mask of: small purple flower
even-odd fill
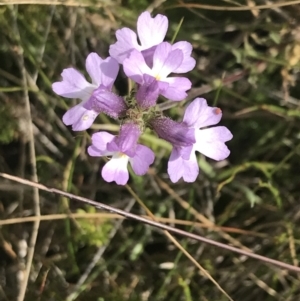
[[[198,175],[199,169],[195,153],[196,150],[208,157],[218,161],[225,159],[229,156],[230,152],[224,142],[231,140],[233,136],[227,128],[223,126],[212,127],[203,129],[199,129],[201,128],[217,124],[221,120],[222,114],[221,110],[219,108],[209,107],[205,99],[201,98],[196,98],[187,108],[184,117],[183,122],[190,128],[195,130],[195,137],[196,141],[192,147],[178,147],[175,145],[172,151],[168,164],[168,173],[172,182],[177,182],[182,176],[184,181],[189,182],[194,182]]]
[[[109,54],[122,65],[124,61],[130,54],[134,50],[141,52],[146,62],[150,68],[152,68],[153,60],[153,55],[157,45],[163,42],[168,28],[168,17],[159,14],[152,18],[149,12],[143,12],[139,17],[137,23],[137,31],[139,40],[141,44],[140,46],[137,41],[137,34],[127,27],[116,31],[117,42],[110,46]],[[195,67],[196,61],[191,57],[192,45],[184,41],[180,41],[171,46],[172,50],[179,49],[182,51],[183,57],[181,64],[172,72],[179,73],[184,73],[191,70]]]
[[[145,175],[149,167],[154,161],[155,156],[152,150],[145,146],[137,143],[139,137],[141,133],[137,125],[130,123],[122,125],[119,136],[115,136],[105,132],[99,132],[92,135],[92,144],[88,149],[89,156],[112,156],[109,162],[105,164],[102,170],[102,176],[106,182],[110,182],[114,181],[119,185],[124,185],[128,182],[129,176],[127,165],[129,161],[134,172],[138,175]]]
[[[81,131],[90,127],[100,112],[103,112],[115,118],[122,114],[127,109],[124,100],[120,97],[111,92],[112,87],[119,70],[119,66],[116,60],[110,57],[109,57],[104,60],[95,53],[90,53],[86,60],[86,69],[92,80],[92,83],[87,82],[83,75],[74,68],[68,68],[63,70],[62,75],[62,81],[53,83],[52,88],[55,93],[61,96],[69,98],[78,98],[82,100],[82,102],[67,111],[63,117],[63,122],[67,125],[72,125],[72,129],[75,131]]]
[[[117,42],[110,46],[109,54],[114,58],[121,64],[129,55],[134,48],[140,52],[148,49],[159,44],[164,40],[168,27],[168,18],[165,16],[159,14],[152,18],[149,12],[143,12],[139,17],[137,23],[137,29],[138,35],[141,45],[138,44],[137,40],[137,36],[135,32],[128,28],[123,28],[116,31]]]
[[[191,83],[187,78],[181,77],[167,77],[170,73],[175,72],[177,68],[181,66],[183,58],[183,52],[179,49],[172,50],[171,44],[164,42],[157,46],[153,56],[153,67],[151,68],[147,65],[143,56],[138,50],[132,50],[130,56],[124,60],[123,65],[125,74],[130,78],[141,86],[148,84],[144,76],[148,74],[147,78],[149,82],[149,75],[152,79],[158,83],[155,87],[163,96],[171,100],[178,101],[184,99],[187,95],[186,91],[191,88]]]

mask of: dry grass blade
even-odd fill
[[[68,214],[54,214],[35,216],[12,218],[4,220],[0,220],[0,226],[13,224],[33,222],[38,219],[41,221],[45,221],[60,220],[68,218],[75,219],[97,219],[101,220],[110,219],[124,219],[124,217],[117,214],[111,213],[104,213],[100,212],[96,213],[70,213]],[[235,233],[243,235],[248,235],[260,237],[267,237],[267,234],[229,227],[216,227],[216,225],[210,225],[203,223],[192,221],[161,217],[155,216],[156,220],[162,223],[168,223],[180,225],[191,226],[209,229],[213,231],[219,231],[219,229],[225,232],[231,233]],[[143,216],[141,217],[150,218],[147,216]]]
[[[222,294],[228,298],[228,300],[233,301],[233,300],[228,294],[219,284],[210,274],[210,273],[201,266],[195,259],[170,233],[166,230],[162,231],[168,239],[189,259],[204,275],[206,277],[213,283]],[[147,213],[150,218],[154,221],[157,221],[156,217],[151,212],[144,203],[138,196],[131,188],[129,185],[125,185],[127,189],[136,200]]]
[[[91,205],[97,208],[113,212],[121,215],[125,217],[165,230],[202,242],[221,248],[247,256],[261,261],[270,264],[299,273],[300,272],[300,268],[295,266],[272,259],[253,253],[248,252],[210,239],[172,227],[153,221],[131,213],[126,212],[120,209],[115,208],[92,200],[69,193],[53,188],[45,187],[47,186],[37,183],[14,176],[2,173],[0,173],[1,177],[26,185],[34,187],[41,190],[60,195]]]
[[[16,58],[21,72],[22,78],[23,94],[27,116],[28,124],[29,149],[32,178],[33,181],[38,182],[36,162],[35,143],[33,130],[31,113],[29,96],[26,75],[26,71],[24,63],[24,56],[23,58],[24,51],[21,45],[21,39],[18,27],[17,20],[17,13],[14,7],[10,6],[10,10],[12,17],[13,26],[12,26],[14,35],[17,42],[18,52],[17,50]],[[34,252],[40,223],[40,220],[37,219],[34,223],[28,249],[26,267],[24,277],[21,284],[19,293],[17,301],[23,301],[25,297],[28,282],[33,259]],[[40,215],[40,206],[39,191],[37,187],[33,187],[33,206],[35,215],[38,216]]]
[[[258,10],[271,9],[295,5],[300,3],[300,1],[298,0],[294,0],[296,1],[285,1],[279,2],[272,4],[259,5],[241,6],[221,6],[209,5],[193,3],[185,3],[174,5],[168,6],[167,9],[182,7],[189,8],[197,8],[206,10],[223,11],[247,11]]]
[[[43,1],[39,0],[0,0],[0,5],[52,5],[60,5],[72,7],[89,7],[87,6],[100,7],[106,6],[112,4],[111,1],[98,1],[101,3],[95,3],[94,1],[84,0],[66,0],[68,1],[60,0],[47,0]]]

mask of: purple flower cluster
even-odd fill
[[[155,131],[159,137],[171,143],[173,148],[168,164],[168,173],[172,182],[176,182],[182,177],[185,182],[194,182],[199,174],[199,170],[195,150],[215,160],[222,160],[229,156],[230,151],[224,143],[233,138],[231,133],[225,126],[208,127],[219,123],[223,114],[219,108],[209,107],[205,99],[197,98],[188,105],[182,122],[176,122],[163,115],[156,106],[158,97],[163,96],[173,101],[182,101],[187,95],[186,91],[192,87],[189,78],[179,76],[173,77],[169,74],[181,74],[192,70],[195,66],[195,60],[191,57],[192,45],[186,41],[182,41],[172,44],[163,41],[168,28],[168,17],[159,14],[153,18],[147,11],[139,16],[137,24],[137,34],[127,27],[116,31],[117,42],[109,48],[110,57],[103,59],[95,53],[89,54],[86,60],[86,69],[93,83],[87,82],[83,75],[73,68],[64,69],[62,73],[62,81],[54,83],[52,87],[55,93],[64,97],[81,99],[81,103],[68,110],[63,117],[63,122],[67,125],[72,125],[73,131],[80,131],[88,129],[93,123],[99,113],[104,113],[121,122],[119,135],[115,136],[107,132],[99,132],[92,135],[92,144],[88,149],[89,156],[112,156],[102,169],[102,176],[107,183],[114,181],[120,185],[124,185],[128,182],[129,176],[127,166],[129,162],[136,175],[144,175],[154,161],[155,157],[153,150],[137,142],[147,127]],[[127,77],[136,83],[135,93],[127,97],[121,97],[111,91],[119,71],[119,64],[123,65],[123,69]]]

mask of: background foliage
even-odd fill
[[[0,5],[0,171],[26,178],[31,176],[29,124],[32,118],[38,177],[41,183],[88,197],[139,214],[147,214],[131,193],[130,187],[157,218],[164,217],[172,225],[282,261],[298,265],[300,246],[299,215],[300,183],[300,98],[299,79],[300,39],[300,4],[279,7],[276,2],[244,0],[236,1],[201,1],[201,5],[208,5],[213,7],[198,7],[191,1],[95,1],[62,1],[63,5],[53,6],[54,1],[37,1],[32,5]],[[180,20],[185,18],[176,39],[192,42],[197,63],[195,70],[188,75],[194,84],[187,100],[168,110],[173,119],[181,120],[186,102],[198,96],[205,97],[210,105],[217,105],[223,112],[222,124],[232,131],[234,138],[228,143],[231,153],[227,161],[215,162],[199,156],[199,161],[202,171],[195,184],[171,183],[166,173],[170,147],[149,132],[142,141],[156,151],[156,160],[149,174],[143,177],[132,177],[127,188],[102,181],[99,170],[105,162],[86,155],[86,149],[90,142],[90,134],[99,129],[117,131],[116,123],[102,115],[88,133],[75,133],[63,125],[61,118],[66,109],[76,103],[56,96],[51,89],[51,83],[59,80],[61,71],[66,67],[73,66],[84,72],[85,57],[93,50],[103,57],[107,57],[109,44],[115,41],[114,30],[125,26],[135,29],[137,16],[146,9],[167,15],[170,21],[168,39],[172,39]],[[115,215],[101,213],[77,203],[41,192],[39,201],[42,215],[53,215],[40,223],[25,300],[156,300],[229,300],[161,231],[132,221],[118,219]],[[180,238],[179,242],[209,273],[234,300],[300,301],[299,275],[213,247]],[[25,223],[24,218],[34,215],[32,189],[0,179],[0,300],[16,300],[21,287],[32,228],[32,222]],[[116,83],[115,90],[123,95],[128,92],[125,77],[121,74]],[[28,86],[31,116],[27,115],[24,77]],[[77,217],[67,218],[58,213],[77,213]],[[270,6],[259,10],[256,5]],[[10,220],[10,224],[3,225],[4,220]],[[22,0],[9,3],[22,4]]]

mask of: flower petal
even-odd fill
[[[96,132],[98,133],[94,133],[91,138],[92,142],[92,145],[88,148],[88,152],[90,156],[106,156],[114,154],[112,153],[107,151],[107,144],[113,140],[115,136],[107,132]]]
[[[199,173],[199,169],[195,154],[194,151],[191,155],[189,160],[185,160],[181,157],[177,148],[173,148],[168,164],[168,173],[172,182],[175,183],[182,177],[185,182],[194,182],[196,179]]]
[[[129,176],[128,170],[127,168],[128,160],[128,156],[121,154],[115,154],[110,161],[105,164],[102,170],[102,176],[105,181],[110,182],[114,181],[119,185],[124,185],[128,182]]]
[[[196,150],[208,157],[218,161],[222,160],[228,157],[230,153],[229,149],[227,147],[224,142],[228,141],[232,139],[232,135],[230,131],[226,127],[222,126],[217,126],[219,127],[214,127],[202,130],[195,130],[196,142],[194,148]]]
[[[146,63],[149,67],[150,68],[154,67],[153,66],[153,57],[155,50],[158,47],[156,46],[152,46],[152,47],[142,51],[141,52],[144,58]]]
[[[95,88],[95,86],[88,83],[81,73],[76,70],[77,69],[71,68],[66,68],[68,69],[64,69],[61,75],[63,80],[60,82],[56,82],[52,84],[52,88],[55,93],[61,96],[68,98],[78,98],[83,100],[87,100],[91,95],[93,91]]]
[[[135,32],[128,28],[123,28],[121,29],[116,31],[116,35],[117,41],[116,43],[111,45],[109,51],[110,56],[117,60],[121,65],[123,62],[129,55],[133,49],[140,50],[142,50],[140,45],[137,42],[137,37]]]
[[[138,19],[137,24],[137,29],[138,35],[142,45],[143,50],[159,44],[160,43],[164,40],[168,27],[168,18],[165,16],[159,14],[152,18],[149,12],[146,11],[141,14]]]
[[[199,128],[214,125],[220,122],[220,121],[222,117],[222,111],[218,108],[214,107],[210,107],[207,105],[207,101],[203,98],[196,98],[196,99],[192,101],[186,109],[183,120],[187,125],[192,127]]]
[[[134,172],[138,175],[142,175],[146,174],[147,170],[148,170],[150,165],[154,162],[155,156],[153,151],[149,148],[143,145],[139,144],[138,144],[136,149],[136,153],[134,157],[129,159],[131,165]]]
[[[101,71],[100,66],[103,60],[102,59],[97,53],[90,53],[87,57],[85,67],[86,65],[86,69],[92,80],[92,83],[98,87],[101,83]]]
[[[192,151],[194,154],[195,152],[194,147],[194,143],[193,145],[189,145],[191,146],[177,148],[177,152],[178,151],[180,156],[185,160],[189,160],[191,156]]]
[[[174,101],[180,101],[184,99],[187,95],[186,91],[190,89],[191,87],[191,83],[189,79],[182,77],[169,77],[164,80],[165,83],[166,81],[169,85],[168,88],[164,91],[161,92],[162,95],[167,98]]]
[[[175,70],[172,71],[175,73],[183,73],[191,71],[194,67],[195,67],[196,63],[195,59],[191,57],[192,50],[193,48],[191,44],[185,41],[181,41],[172,45],[172,50],[179,49],[181,50],[183,54],[183,58],[182,62],[179,67]]]
[[[123,63],[123,66],[125,74],[130,78],[137,83],[142,84],[143,82],[143,75],[146,74],[152,75],[151,69],[146,64],[143,56],[140,52],[136,50],[132,50],[131,54],[130,54],[129,58],[125,59]]]
[[[163,80],[172,72],[177,69],[181,65],[183,58],[183,54],[181,50],[179,49],[172,50],[172,45],[166,42],[162,42],[164,43],[159,44],[155,50],[153,57],[153,64],[152,73],[157,79],[158,80]]]
[[[109,57],[104,60],[96,53],[90,53],[87,58],[86,61],[86,69],[90,76],[94,85],[98,86],[97,87],[101,84],[110,90],[112,89],[112,86],[118,74],[119,69],[119,65],[117,61],[111,57]]]
[[[81,103],[69,109],[65,114],[64,114],[62,119],[65,125],[72,125],[72,129],[75,131],[82,131],[88,129],[92,124],[98,115],[98,113],[93,110],[89,110],[83,107],[83,103]]]
[[[115,137],[113,141],[109,143],[108,142],[107,149],[110,151],[117,151],[125,154],[129,156],[129,157],[133,157],[134,156],[136,152],[137,142],[141,134],[141,132],[139,128],[136,124],[132,123],[126,123],[121,126],[119,136]]]

